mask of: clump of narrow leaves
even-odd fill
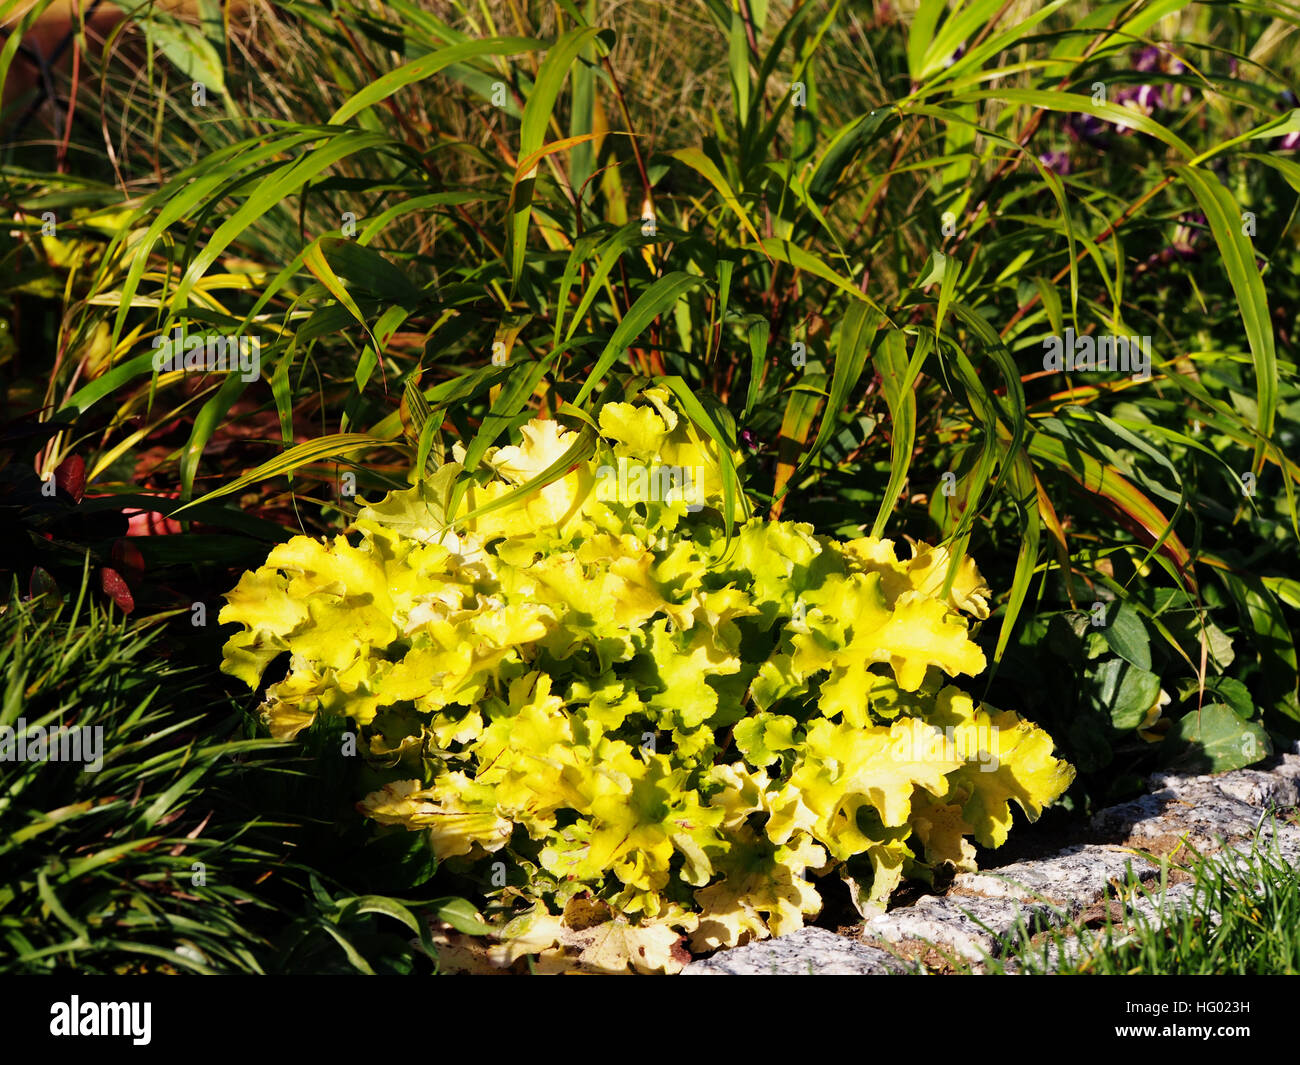
[[[977,675],[986,665],[968,621],[988,617],[987,588],[969,559],[950,576],[947,552],[922,546],[902,560],[888,539],[837,541],[794,522],[744,522],[728,536],[725,517],[744,518],[743,502],[725,500],[717,451],[672,407],[668,391],[652,387],[631,402],[604,404],[589,456],[537,492],[528,486],[582,441],[553,420],[525,424],[522,444],[489,451],[490,480],[474,483],[457,463],[359,513],[357,542],[299,537],[279,546],[229,594],[220,620],[242,626],[226,645],[224,669],[256,687],[271,662],[289,651],[289,671],[267,689],[263,712],[275,736],[294,736],[322,714],[349,717],[361,729],[361,748],[390,778],[360,805],[377,822],[427,833],[434,854],[492,882],[492,868],[509,871],[499,893],[514,917],[506,953],[559,951],[558,942],[588,899],[607,904],[657,968],[674,968],[679,931],[701,951],[792,931],[822,908],[811,877],[840,872],[863,908],[882,905],[903,876],[945,862],[971,869],[975,841],[995,847],[1006,839],[1012,799],[1033,819],[1074,777],[1044,732],[1013,714],[976,703],[943,675]],[[460,492],[470,509],[454,521]]]
[[[243,873],[271,859],[240,839],[242,830],[218,819],[214,791],[240,771],[237,759],[266,741],[233,739],[205,723],[196,670],[171,663],[161,652],[163,629],[156,621],[130,627],[89,597],[89,559],[78,598],[58,604],[51,593],[20,599],[16,580],[0,608],[0,684],[5,685],[0,717],[0,972],[29,974],[62,970],[97,973],[140,971],[189,972],[263,972],[267,943],[256,927],[271,907],[239,885]],[[187,700],[188,715],[171,709],[171,700]]]
[[[0,973],[286,973],[427,971],[437,954],[429,935],[401,900],[368,892],[372,885],[357,877],[358,895],[333,875],[339,867],[313,830],[320,812],[295,782],[322,776],[306,745],[296,761],[280,741],[241,738],[243,714],[234,715],[207,668],[184,658],[161,614],[128,622],[94,595],[88,554],[78,592],[61,601],[53,591],[24,599],[15,580],[0,610]],[[464,900],[425,897],[419,905],[464,934],[480,932],[483,924]]]

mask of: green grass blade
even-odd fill
[[[304,465],[325,460],[366,448],[392,445],[392,441],[365,434],[349,433],[329,435],[292,447],[283,454],[262,464],[226,485],[215,490],[172,511],[170,516],[174,517],[191,508],[239,491],[273,477],[291,473]]]
[[[1268,300],[1251,241],[1242,232],[1241,213],[1231,193],[1214,177],[1192,167],[1177,167],[1177,173],[1196,198],[1206,218],[1221,253],[1245,329],[1255,369],[1258,412],[1257,426],[1261,439],[1255,446],[1253,465],[1257,473],[1262,469],[1264,449],[1263,438],[1272,438],[1278,401],[1279,379],[1273,328],[1268,306]]]
[[[468,41],[430,53],[374,80],[344,103],[330,118],[330,125],[340,125],[409,85],[427,79],[453,64],[461,63],[484,56],[510,56],[545,48],[545,43],[530,38],[512,37]]]
[[[574,401],[575,405],[582,406],[603,377],[649,323],[670,307],[686,292],[704,283],[704,278],[682,272],[673,272],[661,278],[642,292],[613,333],[609,341],[589,373],[586,381]]]

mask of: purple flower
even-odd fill
[[[1155,266],[1167,264],[1176,259],[1186,261],[1198,257],[1204,248],[1205,238],[1205,230],[1208,224],[1204,215],[1200,213],[1180,214],[1173,238],[1173,242],[1147,258],[1146,262],[1139,270],[1149,269]]]
[[[1109,102],[1149,118],[1159,111],[1190,102],[1193,97],[1190,87],[1184,86],[1180,90],[1174,83],[1154,81],[1122,86]],[[1180,77],[1188,70],[1181,61],[1157,47],[1148,46],[1132,54],[1131,69],[1137,72]],[[1067,120],[1067,130],[1080,140],[1092,143],[1105,143],[1105,135],[1111,127],[1121,135],[1130,135],[1134,127],[1123,120],[1109,122],[1090,116],[1079,115]]]
[[[1172,103],[1173,87],[1167,83],[1158,87],[1148,83],[1134,86],[1126,86],[1117,92],[1114,101],[1116,105],[1124,107],[1144,116],[1152,116],[1158,110],[1169,107]],[[1132,127],[1123,122],[1117,122],[1116,127],[1123,134],[1129,133]]]
[[[1271,141],[1271,150],[1294,150],[1300,147],[1300,132],[1292,132]],[[1279,95],[1275,105],[1280,109],[1294,109],[1300,106],[1300,101],[1292,90],[1286,90]]]
[[[1096,145],[1105,144],[1109,130],[1109,123],[1092,115],[1084,113],[1071,113],[1067,119],[1065,125],[1067,133],[1075,139],[1087,143]]]
[[[1176,246],[1185,246],[1193,249],[1204,242],[1205,233],[1208,223],[1204,214],[1199,212],[1180,215],[1178,225],[1175,230],[1174,239]]]
[[[1062,176],[1067,175],[1071,172],[1071,160],[1067,151],[1051,151],[1038,156],[1039,161],[1048,169]]]
[[[1160,69],[1162,52],[1154,46],[1147,46],[1139,51],[1133,62],[1133,69],[1142,72],[1152,71]]]

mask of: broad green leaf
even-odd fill
[[[1141,670],[1150,671],[1152,667],[1149,637],[1137,611],[1127,603],[1116,600],[1106,607],[1106,623],[1101,632],[1106,642],[1114,653]]]
[[[1171,522],[1152,501],[1121,476],[1072,444],[1067,444],[1042,431],[1032,433],[1028,449],[1033,457],[1050,463],[1085,489],[1114,508],[1131,527],[1149,542],[1143,565],[1159,553],[1166,555],[1177,568],[1180,581],[1194,589],[1196,585],[1190,554],[1174,530]]]
[[[1111,123],[1124,124],[1159,140],[1189,160],[1195,155],[1192,147],[1159,122],[1132,109],[1114,103],[1094,103],[1091,97],[1081,94],[1029,89],[1006,88],[1002,89],[973,91],[965,94],[968,99],[994,99],[1010,104],[1061,112],[1089,114]]]
[[[757,400],[767,362],[770,328],[770,324],[766,319],[756,318],[750,323],[747,334],[750,351],[750,375],[747,390],[744,414],[747,419],[752,412]]]
[[[940,32],[944,47],[939,47],[938,39],[931,47],[929,61],[925,67],[923,92],[930,93],[940,86],[978,68],[988,59],[1012,48],[1023,47],[1032,30],[1072,0],[1054,0],[1026,14],[1015,24],[999,33],[992,33],[947,67],[943,65],[964,37],[975,31],[978,21],[970,17],[971,14],[992,14],[995,9],[1006,10],[995,0],[975,0],[969,7],[965,24],[952,33],[945,33],[947,25]]]
[[[822,259],[798,246],[777,237],[762,240],[757,247],[769,257],[788,264],[796,269],[811,273],[828,281],[847,295],[870,305],[888,321],[888,316],[875,302],[845,277],[827,265]]]
[[[569,323],[564,340],[571,340],[584,319],[602,287],[606,287],[609,275],[620,259],[624,251],[644,240],[640,220],[623,225],[603,244],[596,250],[597,264],[592,273],[586,289]],[[575,253],[570,258],[570,265],[576,270],[578,264],[575,260],[578,249],[575,243]],[[558,342],[561,315],[557,312],[556,337]],[[568,287],[562,284],[562,296],[567,297]],[[569,280],[567,267],[565,281]]]
[[[1300,108],[1296,108],[1287,113],[1229,140],[1220,143],[1189,162],[1189,166],[1197,166],[1224,151],[1239,144],[1258,139],[1284,136],[1291,133],[1300,132]]]
[[[532,192],[537,168],[542,159],[554,154],[591,141],[596,135],[588,133],[578,137],[562,139],[544,145],[520,160],[512,183],[508,212],[512,222],[511,265],[512,280],[516,282],[522,270],[526,247],[528,223],[531,216]]]
[[[1252,635],[1251,645],[1259,653],[1267,689],[1277,695],[1295,691],[1300,670],[1297,666],[1297,654],[1291,630],[1280,604],[1258,576],[1243,572],[1221,572],[1215,574],[1227,589],[1236,605],[1242,621]]]
[[[817,436],[801,461],[801,467],[806,465],[824,446],[838,426],[838,415],[847,405],[851,391],[858,386],[882,316],[864,303],[853,303],[847,311],[840,328],[827,402]]]
[[[1017,450],[1012,461],[1010,482],[1015,492],[1020,515],[1021,539],[1014,575],[993,658],[995,667],[1000,664],[1029,591],[1029,586],[1037,566],[1039,542],[1044,521],[1041,511],[1038,488],[1031,461],[1023,448]],[[945,580],[945,586],[950,585],[956,569],[950,564],[950,571]]]
[[[515,189],[512,193],[511,236],[511,284],[517,284],[522,269],[532,202],[532,175],[539,160],[546,129],[550,122],[561,87],[579,53],[603,31],[593,27],[580,27],[565,34],[548,49],[526,103],[520,129],[519,153],[520,172],[516,174]],[[572,139],[569,143],[585,143],[595,136],[591,133]]]
[[[487,935],[490,929],[474,906],[468,900],[461,898],[435,899],[439,919],[449,924],[459,932],[470,935]]]
[[[1221,676],[1205,678],[1204,692],[1213,698],[1209,701],[1218,701],[1229,707],[1243,720],[1248,720],[1255,715],[1256,707],[1249,690],[1243,682],[1230,677]],[[1190,701],[1194,707],[1197,701],[1198,689],[1196,682],[1192,681],[1185,686],[1182,693],[1184,699]]]
[[[1258,724],[1244,721],[1228,707],[1220,703],[1212,703],[1198,710],[1192,709],[1177,722],[1165,742],[1169,749],[1168,765],[1177,770],[1217,773],[1248,766],[1271,754],[1273,749],[1268,733]]]
[[[919,64],[912,65],[913,45],[909,35],[908,50],[909,65],[914,81],[923,81],[933,73],[944,69],[944,65],[954,54],[957,48],[975,34],[990,24],[1002,5],[1002,0],[954,0],[947,18],[927,42]],[[918,12],[917,18],[922,20],[922,35],[927,35],[933,31],[935,11],[927,10],[924,2]],[[937,6],[942,10],[942,3]]]
[[[1157,705],[1160,693],[1160,677],[1121,659],[1115,658],[1106,660],[1088,672],[1090,684],[1087,693],[1091,706],[1100,713],[1107,715],[1115,729],[1130,730],[1140,726],[1150,710]]]
[[[873,364],[880,376],[891,419],[890,427],[891,443],[890,474],[870,535],[880,539],[897,503],[910,468],[915,437],[917,413],[914,385],[930,349],[930,333],[918,334],[915,351],[909,363],[906,351],[906,334],[894,329],[886,334],[877,349]]]
[[[351,314],[364,330],[373,348],[377,351],[379,346],[354,298],[328,263],[318,240],[306,249],[303,254],[304,263],[329,291]]]
[[[926,59],[930,53],[939,19],[947,5],[947,0],[920,0],[907,31],[907,47],[906,51],[909,71],[913,81],[919,81],[923,78]]]
[[[390,138],[385,134],[368,132],[348,131],[326,139],[324,143],[299,159],[280,168],[258,186],[229,218],[219,226],[188,266],[169,301],[174,312],[184,308],[190,292],[212,263],[254,222],[260,219],[287,196],[298,191],[314,177],[350,155],[390,143]]]
[[[208,92],[218,95],[226,95],[223,63],[217,51],[205,37],[199,27],[181,19],[155,13],[145,8],[143,26],[148,37],[188,81],[202,83]]]

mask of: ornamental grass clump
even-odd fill
[[[962,561],[945,593],[949,553],[921,545],[903,560],[888,539],[834,540],[797,523],[748,521],[734,500],[729,537],[717,450],[653,387],[628,401],[601,407],[594,454],[539,491],[519,491],[579,440],[554,420],[525,424],[521,443],[487,453],[491,476],[480,483],[449,462],[428,480],[360,509],[355,540],[296,538],[273,549],[264,566],[243,576],[219,618],[242,626],[226,645],[224,669],[256,688],[269,664],[288,651],[288,671],[267,688],[262,712],[274,736],[291,737],[325,714],[352,719],[365,754],[388,778],[358,806],[373,821],[425,833],[436,856],[491,883],[508,914],[503,960],[531,951],[552,962],[565,954],[565,934],[591,925],[593,908],[619,925],[635,968],[680,968],[680,935],[699,952],[796,930],[823,905],[812,878],[839,873],[862,911],[881,907],[905,875],[925,876],[941,864],[973,869],[974,841],[993,848],[1007,839],[1013,800],[1031,820],[1069,786],[1075,770],[1053,756],[1050,736],[1016,715],[979,704],[944,677],[977,675],[987,664],[969,626],[988,617],[988,590],[971,560]],[[448,517],[456,481],[472,481],[454,523]],[[691,476],[658,476],[662,466]]]

